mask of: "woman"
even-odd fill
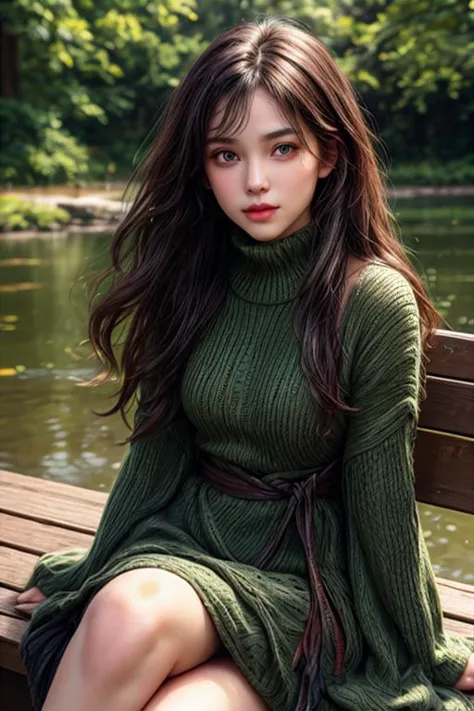
[[[79,711],[273,710],[318,711],[458,710],[471,708],[462,691],[473,689],[474,642],[444,632],[439,599],[416,510],[412,456],[426,351],[438,322],[437,314],[397,240],[368,131],[350,85],[322,43],[291,22],[272,18],[235,27],[213,41],[173,94],[154,145],[141,170],[141,186],[130,211],[117,232],[112,249],[113,286],[92,311],[89,333],[96,352],[122,380],[115,411],[123,410],[139,389],[141,394],[130,450],[111,494],[91,551],[44,555],[19,602],[37,606],[21,646],[36,709]],[[120,365],[116,360],[111,336],[125,318],[129,324]]]

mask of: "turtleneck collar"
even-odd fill
[[[289,302],[295,297],[308,268],[315,248],[317,237],[316,228],[310,224],[281,239],[276,239],[269,242],[259,242],[250,237],[244,230],[236,227],[231,234],[231,241],[237,251],[235,261],[230,270],[230,285],[234,292],[243,299],[254,303],[275,304]]]

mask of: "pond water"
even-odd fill
[[[86,336],[86,302],[84,286],[88,278],[107,264],[110,235],[102,234],[45,235],[31,238],[0,236],[0,321],[1,339],[0,382],[2,389],[0,404],[0,468],[95,489],[110,490],[124,455],[124,448],[117,443],[130,434],[119,416],[99,419],[92,411],[102,411],[111,406],[114,386],[85,387],[80,383],[95,371],[87,359],[88,347],[81,343]],[[469,199],[459,198],[400,200],[393,207],[401,227],[401,236],[419,273],[425,275],[433,300],[454,329],[474,333],[474,206]],[[421,521],[436,573],[457,580],[474,582],[472,551],[473,525],[469,516],[420,505]]]

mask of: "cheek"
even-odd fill
[[[219,204],[228,203],[233,197],[235,200],[235,178],[232,174],[236,171],[223,169],[219,170],[214,167],[210,167],[206,172],[207,178],[210,186]]]
[[[316,158],[309,153],[307,153],[302,156],[300,161],[301,165],[301,169],[312,175],[317,175],[318,167],[318,162]]]
[[[299,157],[295,161],[290,172],[289,170],[286,177],[288,187],[304,194],[314,189],[316,184],[318,175],[317,170],[317,163],[311,155]]]

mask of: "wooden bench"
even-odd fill
[[[72,547],[88,547],[93,539],[107,496],[102,493],[4,471],[0,471],[0,697],[9,701],[4,711],[30,711],[31,707],[22,664],[19,657],[18,644],[27,623],[14,610],[15,596],[24,586],[39,555],[45,552]],[[439,330],[435,349],[431,354],[427,387],[428,397],[423,403],[415,449],[415,465],[418,501],[474,514],[474,336]],[[447,629],[462,635],[474,636],[474,586],[437,578]]]

